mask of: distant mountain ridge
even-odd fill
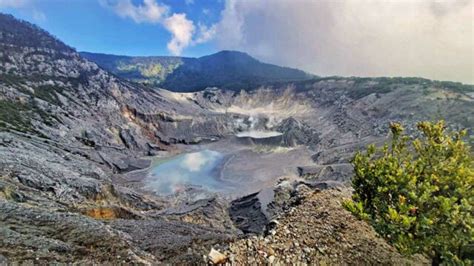
[[[229,89],[250,89],[271,82],[299,81],[314,78],[315,76],[294,68],[282,67],[261,62],[245,53],[236,51],[222,51],[211,55],[195,58],[164,56],[135,57],[131,56],[123,56],[83,52],[79,53],[84,57],[96,63],[103,68],[122,78],[174,91],[185,92],[199,91],[208,87],[217,87]]]

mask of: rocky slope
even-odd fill
[[[314,190],[300,183],[297,188],[300,203],[290,207],[280,218],[271,221],[271,226],[265,235],[252,237],[234,242],[221,250],[230,262],[237,265],[258,264],[304,264],[327,265],[370,265],[374,264],[385,265],[429,265],[428,261],[423,256],[416,256],[408,258],[402,256],[379,236],[370,225],[356,218],[342,207],[342,200],[350,198],[351,191],[344,187],[325,190]]]
[[[196,241],[203,244],[232,236],[223,227],[214,230],[208,226],[187,223],[172,215],[161,215],[155,218],[154,213],[164,208],[164,202],[157,196],[144,193],[122,186],[114,180],[122,178],[118,173],[148,166],[148,162],[140,159],[144,155],[153,154],[169,147],[155,135],[159,128],[174,121],[176,108],[156,91],[123,82],[81,57],[74,50],[33,25],[15,19],[7,15],[0,15],[0,42],[1,48],[0,77],[0,199],[1,205],[0,224],[1,254],[12,261],[49,262],[96,261],[138,262],[166,260],[170,261],[179,256],[201,256],[186,251]],[[132,240],[141,234],[140,226],[148,230],[165,230],[166,234],[158,238],[147,233],[154,251],[145,251],[147,247],[138,247]],[[130,232],[126,229],[131,219],[134,229]],[[111,225],[101,220],[119,219]],[[161,245],[157,246],[152,241],[158,241]]]
[[[0,14],[0,255],[0,260],[11,262],[47,263],[62,262],[100,263],[105,261],[113,263],[201,262],[210,249],[249,235],[264,233],[272,219],[277,218],[287,223],[311,215],[320,215],[314,204],[327,204],[336,208],[337,192],[324,192],[328,199],[295,196],[294,188],[284,189],[274,180],[268,188],[232,202],[219,195],[207,194],[200,198],[187,198],[184,194],[169,198],[155,194],[144,186],[130,181],[130,171],[147,167],[151,162],[143,156],[175,154],[187,148],[210,144],[225,150],[237,145],[251,160],[278,152],[303,150],[311,154],[305,162],[291,170],[302,177],[310,189],[339,187],[351,177],[349,159],[354,151],[372,142],[380,142],[386,139],[388,122],[395,120],[405,123],[410,130],[418,120],[445,118],[453,128],[468,128],[472,137],[474,86],[420,79],[378,78],[323,78],[255,87],[248,92],[212,88],[192,93],[179,93],[145,87],[114,76],[47,33],[31,24]],[[350,239],[350,244],[366,246],[380,243],[367,226],[354,221],[368,237]],[[234,134],[249,131],[279,131],[281,135],[261,140],[250,138],[236,138]],[[236,242],[232,251],[237,261],[254,251],[240,250],[241,242]],[[252,178],[252,169],[259,167],[256,161],[244,161],[239,163]],[[388,258],[399,258],[392,248],[381,244]],[[311,245],[329,245],[317,241],[321,234],[307,238]],[[283,262],[283,255],[291,255],[283,249],[274,259]],[[334,254],[348,251],[335,245]],[[294,216],[286,211],[300,205]],[[358,254],[350,253],[343,261],[353,258]],[[316,226],[322,220],[307,220]],[[369,264],[378,262],[369,258],[364,261]],[[272,245],[280,246],[278,238]],[[252,245],[261,245],[251,239]],[[313,256],[326,256],[315,252]],[[302,260],[294,256],[289,259]]]

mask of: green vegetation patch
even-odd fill
[[[43,86],[39,86],[34,89],[34,96],[55,105],[61,105],[61,103],[57,95],[57,93],[61,93],[62,92],[62,88],[57,87],[49,85],[41,85]]]
[[[31,121],[34,117],[38,118],[42,121],[49,126],[53,126],[59,119],[55,116],[43,110],[37,106],[35,102],[31,99],[28,103],[17,102],[5,100],[0,100],[0,129],[13,129],[21,132],[25,132],[34,133],[42,136],[42,134],[36,130],[33,126]]]
[[[30,117],[26,114],[30,109],[26,105],[19,102],[13,102],[4,100],[0,100],[0,128],[8,128],[12,127],[18,131],[27,132],[32,130]]]
[[[472,265],[474,259],[468,250],[474,243],[474,158],[467,143],[463,141],[467,130],[447,132],[444,121],[434,123],[422,122],[417,125],[421,134],[420,138],[412,139],[403,133],[403,127],[397,123],[391,123],[392,141],[379,148],[372,145],[368,147],[367,152],[360,152],[355,155],[353,162],[355,175],[352,180],[354,190],[353,199],[343,203],[348,210],[371,223],[376,230],[404,254],[423,253],[431,257],[434,265],[444,264],[449,265]]]
[[[7,85],[14,86],[23,84],[23,78],[19,76],[11,74],[5,73],[4,73],[0,75],[0,81],[5,84]]]
[[[353,88],[348,92],[348,96],[354,99],[359,99],[369,95],[373,93],[388,93],[395,89],[393,86],[387,85],[375,85],[373,86],[356,86]]]

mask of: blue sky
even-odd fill
[[[2,7],[2,0],[0,0],[0,11],[12,14],[17,17],[34,23],[45,29],[79,51],[86,51],[128,55],[174,55],[167,47],[167,43],[172,39],[172,33],[164,27],[163,20],[175,14],[185,14],[187,20],[191,21],[195,28],[195,39],[199,33],[199,25],[210,27],[218,22],[223,5],[221,1],[164,0],[159,2],[154,1],[157,5],[164,6],[168,9],[168,13],[155,22],[152,17],[138,22],[129,16],[121,16],[114,7],[121,2],[129,2],[135,7],[147,7],[142,0],[109,0],[105,1],[97,0],[43,0],[39,1],[7,0]],[[199,56],[215,52],[217,49],[214,43],[208,41],[197,43],[191,40],[177,55],[192,56]]]

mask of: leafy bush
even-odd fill
[[[412,140],[403,133],[403,127],[397,123],[390,124],[393,137],[391,143],[380,148],[370,145],[365,153],[360,152],[355,155],[353,162],[355,174],[351,183],[354,189],[353,200],[343,202],[346,208],[361,218],[369,221],[380,234],[385,237],[404,254],[424,253],[430,256],[435,264],[442,262],[453,264],[471,264],[462,255],[464,249],[474,241],[474,160],[469,147],[462,139],[466,134],[465,130],[457,132],[446,132],[444,121],[434,123],[422,122],[417,125],[422,137]]]

